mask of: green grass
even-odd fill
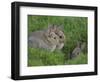
[[[64,54],[63,53],[59,51],[58,53],[58,51],[50,52],[48,54],[48,51],[39,49],[29,48],[29,54],[31,54],[27,57],[29,57],[29,62],[28,60],[29,66],[36,66],[49,65],[62,65],[64,62]]]
[[[80,53],[80,55],[73,59],[69,59],[69,53],[73,51],[73,50],[77,44],[77,42],[81,40],[82,41],[86,42],[87,44],[87,17],[71,17],[67,16],[69,17],[61,16],[35,16],[29,15],[28,18],[28,33],[47,28],[48,24],[52,24],[63,25],[64,27],[64,33],[66,37],[66,39],[64,47],[61,51],[55,50],[57,51],[51,52],[44,50],[40,49],[36,49],[30,48],[28,50],[28,66],[40,66],[57,65],[62,65],[69,64],[67,65],[78,64],[84,64],[88,63],[87,60],[87,50],[83,51],[85,52]]]

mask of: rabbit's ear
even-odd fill
[[[50,24],[49,23],[48,28],[52,28],[54,26]]]
[[[50,30],[48,28],[47,30],[45,30],[44,34],[47,38],[50,34]]]
[[[52,25],[48,25],[48,27],[44,34],[47,36],[49,36],[52,31],[53,33],[53,26]]]
[[[81,41],[77,41],[77,47],[81,48],[81,46],[82,42]]]
[[[63,31],[64,30],[64,26],[63,25],[59,25],[58,28]]]
[[[54,24],[52,25],[48,25],[48,31],[51,32],[55,32],[57,28],[56,27]]]

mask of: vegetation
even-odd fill
[[[83,41],[87,43],[87,17],[73,17],[65,16],[67,17],[63,16],[43,16],[29,15],[28,18],[28,33],[33,32],[37,30],[39,30],[44,29],[48,27],[48,24],[52,24],[63,25],[64,27],[64,33],[66,37],[66,39],[64,47],[61,51],[55,50],[57,51],[51,52],[44,50],[40,49],[28,48],[28,66],[39,66],[56,65],[64,65],[69,64],[67,65],[78,64],[84,64],[88,63],[87,60],[87,48],[76,57],[77,58],[71,59],[69,58],[70,54],[76,46],[78,41]]]

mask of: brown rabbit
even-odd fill
[[[28,41],[29,47],[36,48],[40,48],[48,50],[52,52],[53,51],[56,49],[56,46],[59,42],[59,38],[54,32],[55,29],[50,26],[47,27],[49,28],[42,30],[33,32],[29,34]]]
[[[59,42],[56,47],[56,49],[62,49],[64,45],[65,40],[65,36],[63,30],[63,26],[52,25],[51,27],[55,30],[52,31],[56,33],[55,34],[59,37]]]
[[[70,59],[74,58],[82,52],[86,46],[86,43],[84,42],[78,42],[76,47],[74,49],[70,55]]]

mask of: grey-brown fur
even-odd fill
[[[70,59],[77,57],[84,49],[86,47],[86,43],[84,42],[78,42],[77,45],[71,53],[70,55]]]
[[[55,50],[56,49],[62,49],[64,45],[64,41],[65,37],[63,32],[59,29],[60,28],[55,25],[49,25],[47,29],[42,30],[33,32],[29,34],[28,41],[29,47],[36,48],[41,48],[51,51],[51,52]],[[63,38],[60,38],[61,37]]]

